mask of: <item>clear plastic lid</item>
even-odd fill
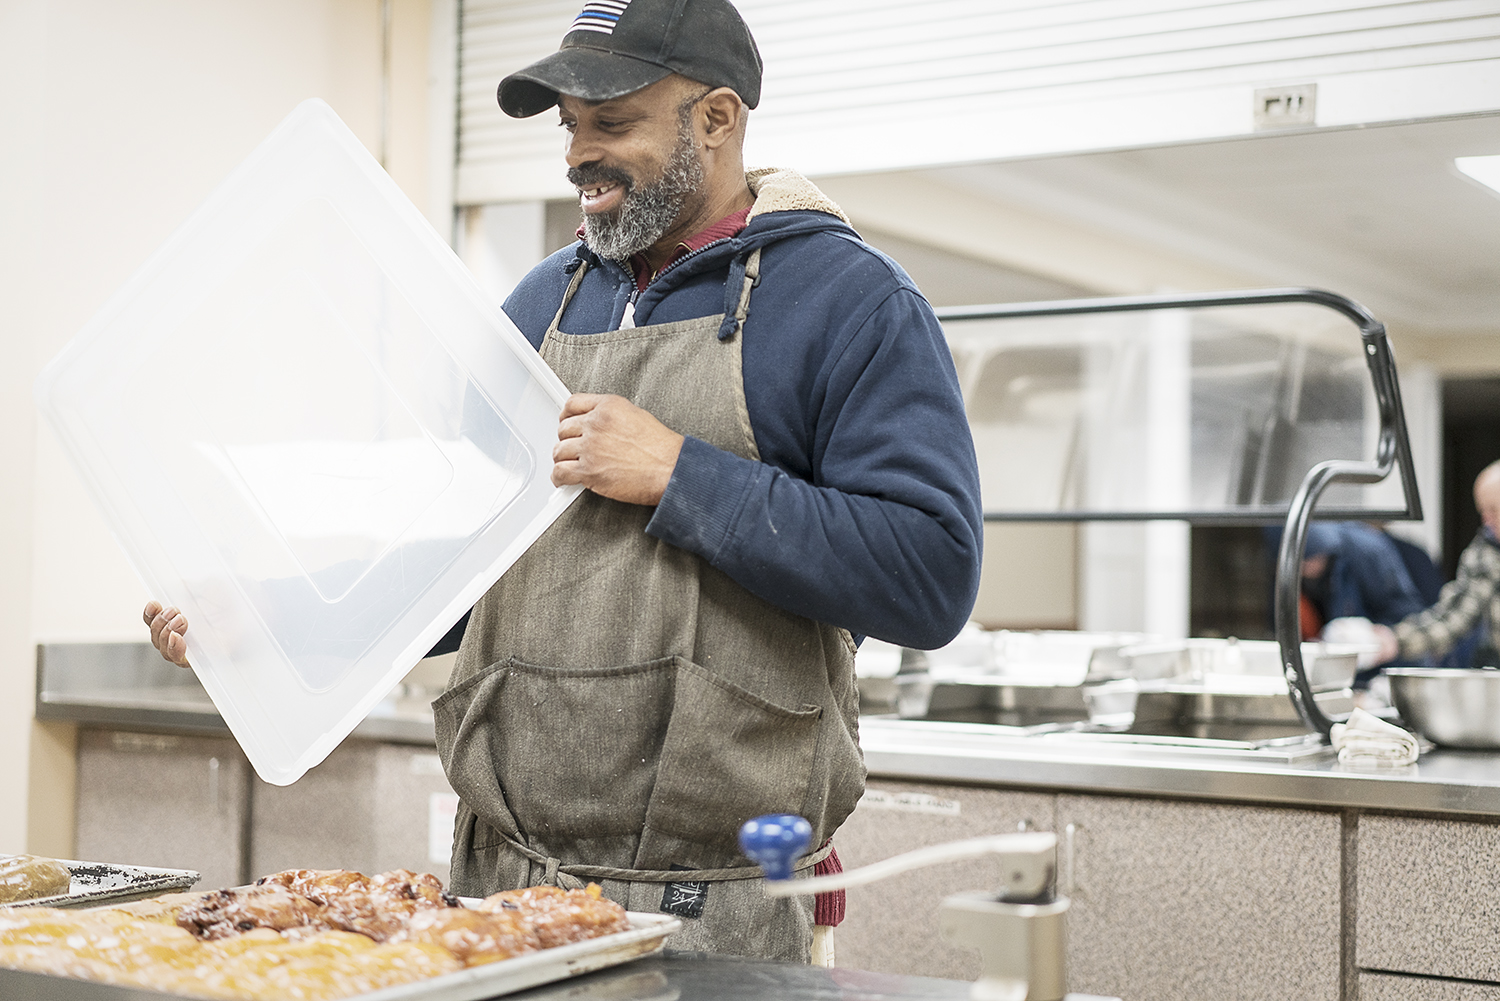
[[[489,303],[458,259],[327,105],[314,99],[299,106],[42,372],[36,397],[151,594],[188,616],[188,658],[261,778],[286,785],[320,762],[573,500],[579,488],[554,489],[549,480],[558,413],[568,391],[509,320]]]

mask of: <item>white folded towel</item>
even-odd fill
[[[1341,763],[1359,765],[1402,766],[1416,762],[1419,755],[1419,748],[1416,738],[1409,732],[1357,707],[1345,723],[1337,723],[1332,726],[1331,737]]]

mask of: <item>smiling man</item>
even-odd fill
[[[903,270],[861,241],[837,206],[793,171],[743,169],[747,113],[760,101],[761,59],[748,29],[728,0],[600,0],[586,4],[555,53],[503,80],[498,100],[511,116],[556,112],[584,218],[579,241],[534,268],[504,309],[574,394],[561,412],[552,481],[588,488],[471,611],[448,690],[434,705],[439,753],[461,802],[454,840],[452,890],[472,896],[533,884],[597,882],[628,909],[676,913],[685,921],[673,947],[806,961],[841,914],[842,899],[768,899],[735,842],[738,826],[756,814],[794,812],[811,821],[815,841],[800,873],[837,865],[830,839],[863,794],[853,659],[860,635],[928,649],[945,643],[965,624],[978,587],[982,527],[975,455],[950,354],[933,312]],[[156,643],[171,660],[183,656],[181,616],[157,606],[146,611]]]

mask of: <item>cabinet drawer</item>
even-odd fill
[[[848,890],[847,917],[834,935],[837,965],[879,972],[973,980],[980,974],[977,954],[949,946],[937,933],[938,906],[944,897],[957,892],[999,887],[1001,881],[995,864],[982,859],[935,866]],[[846,870],[862,866],[911,850],[958,839],[1029,829],[1053,831],[1054,796],[1046,794],[871,779],[862,803],[837,831],[833,841]]]
[[[1359,976],[1358,1001],[1500,1001],[1500,984],[1492,984],[1438,980],[1420,977],[1362,971]]]
[[[1495,945],[1500,936],[1500,826],[1484,823],[1367,815],[1360,819],[1358,838],[1357,899],[1357,962],[1361,968],[1500,982],[1500,954]]]

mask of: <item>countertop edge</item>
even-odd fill
[[[1330,759],[1297,764],[1212,758],[1178,758],[1102,745],[1091,748],[1055,745],[1032,739],[989,738],[980,732],[949,739],[871,722],[861,727],[861,744],[871,777],[912,781],[945,782],[1066,792],[1227,801],[1328,810],[1350,809],[1500,818],[1500,754],[1436,750],[1424,755],[1418,765],[1398,770],[1347,770]],[[36,700],[36,719],[90,726],[216,736],[231,736],[221,716],[211,708],[185,707],[179,703],[116,705],[57,697]],[[435,741],[431,718],[371,715],[350,734],[350,738],[431,747]]]

